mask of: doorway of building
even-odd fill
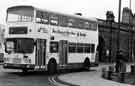
[[[105,57],[106,53],[105,46],[105,41],[103,37],[101,36],[99,36],[99,42],[98,49],[97,49],[99,53],[99,62],[105,62]]]

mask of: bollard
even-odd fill
[[[114,67],[113,66],[109,66],[108,74],[107,79],[111,80],[113,78],[111,77],[113,72],[114,72]]]
[[[106,78],[106,68],[102,68],[102,77],[105,78]]]
[[[112,71],[108,71],[107,79],[109,80],[113,79],[111,78],[112,72]]]

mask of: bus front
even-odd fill
[[[32,38],[31,33],[34,28],[33,21],[34,23],[34,8],[30,6],[15,6],[7,9],[7,15],[6,20],[7,24],[7,28],[5,32],[5,47],[4,64],[4,68],[19,69],[27,70],[28,69],[33,69],[34,67],[34,59],[33,61],[34,53],[34,38]]]

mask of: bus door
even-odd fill
[[[36,54],[35,63],[37,66],[41,66],[45,65],[46,59],[45,60],[46,52],[46,40],[44,39],[37,39],[36,44]]]
[[[67,64],[68,52],[68,41],[66,40],[60,40],[59,43],[59,56],[60,56],[59,60],[61,65]]]

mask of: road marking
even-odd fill
[[[57,82],[55,81],[53,76],[49,77],[48,78],[49,82],[53,85],[55,86],[59,86]]]
[[[52,76],[48,77],[49,82],[53,85],[56,86],[68,86],[70,85],[66,85],[56,82],[55,79],[56,75],[54,76]]]

